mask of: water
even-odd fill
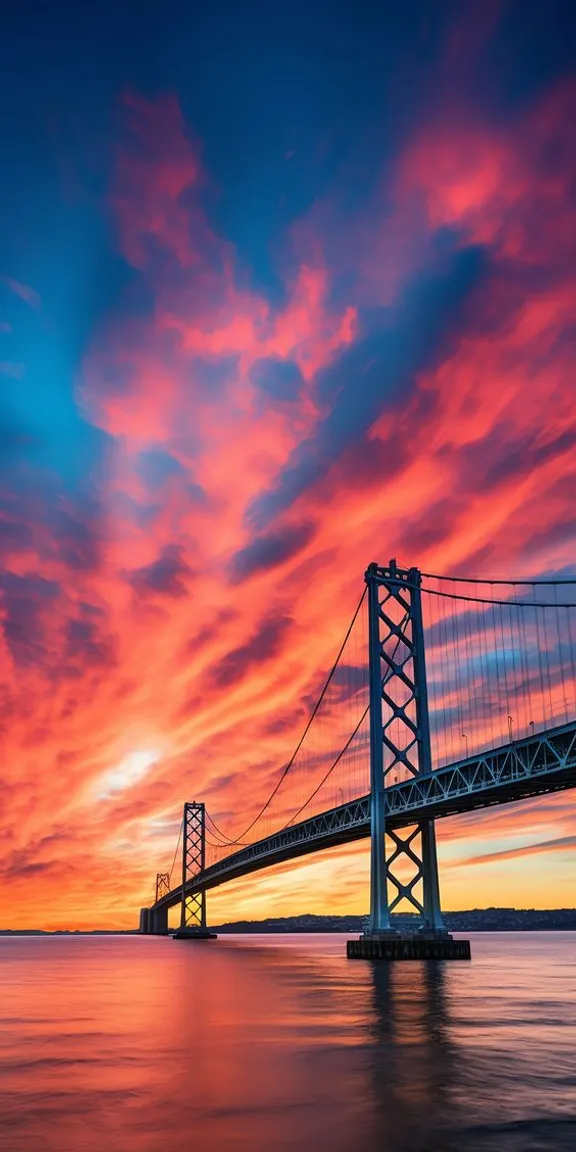
[[[369,1148],[382,1152],[573,1152],[576,1146],[576,934],[473,935],[473,963],[373,965],[345,960],[344,936],[230,937],[200,944],[150,937],[0,939],[0,1148],[15,1152],[182,1152],[202,1148],[234,1152],[318,1149],[345,1152]]]

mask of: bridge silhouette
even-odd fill
[[[207,937],[206,892],[224,883],[277,864],[369,836],[371,840],[370,920],[363,938],[348,943],[349,956],[438,956],[462,958],[470,954],[467,942],[451,940],[442,919],[434,821],[573,787],[576,783],[576,602],[576,578],[480,580],[440,576],[401,567],[393,559],[387,567],[371,564],[365,574],[365,588],[337,656],[309,714],[303,734],[272,789],[244,829],[229,835],[199,801],[186,802],[171,870],[157,873],[154,903],[140,912],[140,931],[167,935],[169,908],[181,904],[179,936]],[[407,935],[390,914],[405,911],[416,913],[416,930]],[[181,844],[178,882],[171,883]]]

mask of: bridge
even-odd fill
[[[463,957],[470,954],[467,942],[451,940],[442,919],[434,821],[569,788],[576,785],[576,614],[575,579],[487,581],[439,576],[401,567],[393,559],[387,567],[371,564],[365,574],[365,590],[291,759],[280,769],[275,786],[241,833],[225,833],[201,801],[186,802],[171,871],[157,873],[154,903],[141,911],[140,928],[145,933],[167,934],[169,908],[181,905],[180,936],[207,937],[206,892],[224,883],[277,864],[363,838],[371,838],[370,925],[360,942],[349,942],[348,955]],[[407,940],[390,914],[407,909],[417,914],[418,931]],[[171,881],[181,842],[182,850],[178,883]]]

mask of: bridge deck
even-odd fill
[[[425,819],[445,817],[567,789],[576,786],[576,721],[468,758],[437,770],[428,775],[414,778],[386,789],[387,825],[392,828],[408,826]],[[189,894],[212,888],[255,871],[307,854],[370,836],[370,796],[367,795],[290,826],[231,854],[190,881],[186,888]],[[182,891],[180,886],[160,899],[154,908],[168,908],[180,902]]]

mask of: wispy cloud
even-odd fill
[[[32,287],[7,276],[0,276],[0,280],[16,295],[35,310],[40,310],[41,306],[41,299],[39,293]]]
[[[469,857],[459,861],[459,864],[467,865],[491,863],[500,860],[515,859],[540,853],[563,852],[576,847],[576,835],[556,838],[523,845],[516,848],[512,848]]]

